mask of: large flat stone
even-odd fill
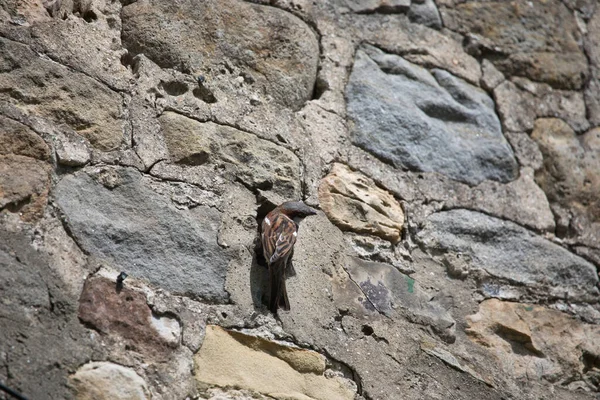
[[[466,262],[471,269],[481,269],[494,278],[515,286],[528,286],[535,289],[540,289],[544,296],[574,299],[598,298],[597,286],[598,278],[595,267],[590,263],[568,251],[564,248],[530,232],[514,223],[495,218],[476,212],[465,210],[453,210],[429,215],[423,229],[417,234],[417,238],[429,251],[448,253],[446,260],[452,265]],[[487,293],[493,297],[495,293]]]
[[[56,186],[54,194],[58,205],[65,214],[67,223],[78,243],[90,254],[107,260],[131,275],[146,279],[155,285],[175,293],[219,301],[227,299],[224,285],[228,258],[217,243],[217,233],[219,225],[219,214],[215,209],[202,206],[189,210],[179,210],[166,198],[154,192],[138,172],[132,169],[111,169],[82,171],[65,177]]]
[[[493,100],[483,91],[442,70],[435,70],[431,73],[425,69],[410,63],[398,56],[387,54],[373,47],[363,47],[358,50],[346,92],[349,116],[354,120],[353,139],[354,143],[397,167],[426,172],[438,172],[460,181],[477,184],[486,179],[507,182],[517,178],[517,163],[508,143],[502,134],[500,123],[495,113]]]
[[[225,75],[232,65],[241,69],[253,92],[261,95],[265,93],[273,98],[279,104],[293,108],[300,108],[304,102],[310,98],[316,77],[319,49],[317,38],[310,28],[298,18],[274,7],[268,7],[235,0],[197,2],[189,0],[178,2],[176,6],[169,0],[154,0],[126,5],[123,9],[123,43],[132,55],[143,53],[163,68],[176,68],[188,73],[203,74],[210,80],[221,75]]]

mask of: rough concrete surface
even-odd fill
[[[600,84],[600,8],[595,0],[497,1],[455,0],[194,1],[140,0],[7,0],[0,3],[0,382],[30,399],[299,400],[324,399],[385,400],[407,399],[600,400]],[[318,212],[300,222],[294,252],[284,272],[291,310],[268,311],[268,271],[259,240],[263,217],[281,202],[302,200]]]

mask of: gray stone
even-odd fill
[[[226,183],[226,179],[218,173],[218,166],[212,165],[183,166],[169,163],[165,161],[158,161],[149,172],[151,175],[166,181],[174,181],[185,182],[197,186],[203,190],[210,190],[218,194],[222,192],[222,188]]]
[[[534,180],[534,171],[530,168],[522,168],[519,178],[507,184],[500,184],[496,182],[486,181],[469,190],[457,191],[457,197],[448,199],[444,205],[448,208],[468,208],[510,220],[526,226],[538,231],[553,232],[555,227],[555,221],[545,194]],[[514,206],[519,203],[519,207]]]
[[[459,181],[475,184],[487,179],[507,182],[517,177],[517,164],[509,145],[502,135],[500,124],[495,114],[493,101],[482,91],[442,70],[434,70],[432,74],[398,56],[386,54],[372,47],[363,47],[357,53],[355,63],[346,92],[348,100],[348,113],[354,119],[353,142],[397,167],[426,172],[436,171]]]
[[[332,163],[340,158],[343,150],[349,142],[349,132],[345,118],[336,113],[325,110],[320,105],[320,100],[309,102],[305,108],[297,115],[302,124],[306,141],[301,152],[304,169],[303,177],[304,202],[314,206],[318,205],[318,187],[321,179]],[[340,88],[340,94],[343,98],[343,88]],[[343,109],[345,114],[345,100]]]
[[[402,245],[393,245],[388,241],[374,236],[370,236],[347,232],[344,235],[345,241],[360,258],[365,260],[372,261],[381,262],[392,265],[403,273],[408,274],[414,273],[412,260],[408,250]]]
[[[90,163],[95,165],[99,164],[118,165],[125,167],[132,167],[141,171],[144,171],[144,164],[134,150],[130,148],[127,148],[122,150],[108,151],[101,151],[92,149]]]
[[[589,83],[584,92],[587,113],[588,113],[590,122],[595,126],[600,126],[600,71],[593,70],[591,79]]]
[[[588,31],[588,35],[585,39],[585,45],[591,65],[599,69],[600,65],[600,12],[596,11],[593,16],[588,23],[587,27]]]
[[[539,169],[542,165],[543,161],[543,156],[537,143],[525,132],[518,132],[506,131],[505,136],[511,145],[519,163],[523,167],[529,167],[535,170]]]
[[[396,318],[397,312],[411,322],[433,327],[434,332],[450,343],[455,341],[455,322],[450,313],[437,302],[412,278],[400,272],[390,265],[382,263],[365,261],[354,257],[349,257],[345,266],[352,280],[360,287],[365,297],[362,301],[362,305],[367,309],[375,310],[391,318]]]
[[[315,337],[319,336],[319,330],[313,321],[331,321],[338,313],[338,309],[347,306],[344,302],[337,302],[334,285],[343,278],[344,283],[352,285],[343,269],[345,248],[342,232],[331,223],[322,212],[301,222],[292,260],[293,268],[289,268],[286,283],[291,312],[278,311],[278,315],[285,331],[292,334],[299,340],[306,343],[315,343]],[[311,313],[303,313],[298,311],[311,309]],[[330,244],[323,246],[325,237]],[[348,293],[353,294],[352,289],[347,289]]]
[[[462,372],[467,373],[486,384],[493,386],[490,380],[486,379],[479,374],[470,367],[468,365],[464,365],[459,362],[456,356],[451,353],[443,348],[434,344],[427,342],[421,342],[421,350],[430,355],[434,356],[438,358],[448,365]]]
[[[453,255],[458,259],[469,257],[471,268],[482,270],[493,278],[517,286],[525,285],[535,289],[541,289],[545,296],[572,299],[596,299],[598,295],[598,278],[595,267],[590,263],[554,243],[542,238],[511,222],[501,220],[476,212],[465,210],[453,210],[430,215],[416,239],[431,252],[440,252]],[[446,257],[450,262],[453,257]]]
[[[587,20],[592,16],[597,8],[598,4],[596,0],[563,0],[563,3],[570,9],[581,15],[581,17]]]
[[[536,104],[536,98],[531,94],[526,92],[521,93],[517,87],[513,82],[506,80],[497,86],[494,90],[494,97],[498,110],[498,114],[502,122],[504,129],[511,131],[530,131],[533,127],[533,123],[536,116],[535,110]]]
[[[412,22],[422,24],[429,27],[437,29],[442,29],[442,22],[440,14],[436,5],[433,0],[425,0],[423,1],[413,1],[408,12],[408,16]]]
[[[274,143],[278,143],[289,149],[297,149],[304,146],[306,141],[296,113],[275,103],[269,94],[262,91],[257,94],[254,86],[247,82],[240,82],[238,78],[244,73],[241,67],[232,67],[232,72],[224,75],[219,74],[210,78],[206,77],[203,86],[206,90],[211,90],[215,98],[224,101],[205,102],[198,93],[199,88],[197,78],[172,69],[163,69],[142,54],[134,58],[137,79],[135,93],[128,110],[132,119],[133,141],[135,150],[139,152],[145,163],[150,165],[165,157],[166,150],[163,138],[158,131],[155,118],[168,110],[202,122],[209,121],[238,129]],[[250,99],[257,96],[264,102],[259,105],[252,104]],[[343,105],[337,104],[335,109],[343,109]],[[351,59],[353,53],[353,47],[349,50]],[[343,98],[341,87],[339,98]]]
[[[482,74],[481,85],[487,90],[491,91],[501,83],[505,80],[504,75],[499,71],[496,68],[491,62],[486,59],[482,60]]]
[[[19,225],[16,231],[5,225],[7,219],[3,217],[0,221],[0,291],[1,295],[0,308],[0,378],[4,384],[31,399],[70,399],[70,392],[67,386],[68,371],[86,362],[98,349],[90,339],[89,333],[76,318],[77,295],[71,295],[69,288],[56,271],[60,267],[58,259],[51,260],[45,250],[36,249],[33,244],[35,237],[31,233],[22,231],[27,226]]]
[[[54,144],[58,162],[63,165],[72,166],[81,166],[87,164],[90,160],[91,154],[86,142],[83,138],[71,132],[67,131],[64,132],[56,131],[54,138]]]
[[[224,285],[228,257],[217,244],[217,231],[219,223],[219,213],[212,208],[200,206],[188,211],[178,210],[165,198],[155,193],[143,182],[139,173],[132,169],[104,169],[100,168],[67,176],[58,183],[55,190],[56,202],[65,214],[67,223],[77,241],[88,253],[107,260],[131,275],[147,279],[153,284],[175,293],[199,297],[215,301],[224,301],[227,297]]]
[[[522,90],[526,90],[534,94],[537,98],[537,102],[535,110],[537,117],[554,117],[563,119],[577,132],[582,132],[586,130],[590,127],[586,114],[586,107],[583,93],[575,91],[555,90],[548,85],[531,82],[523,78],[513,78],[513,80]]]
[[[88,258],[64,229],[63,223],[57,218],[46,215],[37,225],[37,235],[33,241],[33,245],[36,251],[48,255],[48,259],[49,265],[54,274],[65,284],[62,290],[73,298],[78,299],[81,295],[84,282],[87,276],[92,273],[95,267],[94,263],[88,263]]]
[[[240,69],[238,76],[229,77],[229,81],[240,78],[240,83],[252,86],[253,92],[261,97],[266,93],[278,104],[297,109],[311,96],[316,76],[319,51],[317,38],[310,28],[298,18],[274,7],[268,7],[234,0],[199,2],[189,0],[179,2],[175,8],[170,0],[155,0],[148,2],[137,2],[123,6],[122,17],[123,30],[122,35],[124,45],[132,55],[143,53],[163,68],[175,68],[189,74],[202,74],[209,82],[220,75],[227,75],[234,67]],[[198,96],[207,98],[201,92],[198,87]],[[225,101],[216,97],[215,101]]]
[[[314,100],[307,104],[308,107],[317,103],[324,109],[333,112],[344,118],[346,111],[345,106],[344,91],[351,66],[352,66],[355,50],[355,46],[352,41],[350,32],[344,30],[340,30],[337,24],[333,21],[326,21],[319,21],[318,27],[320,34],[321,58],[319,62],[316,85],[316,92],[314,96],[318,100]],[[305,122],[312,122],[308,118]]]

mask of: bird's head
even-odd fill
[[[278,208],[280,212],[284,214],[293,219],[301,219],[307,216],[314,215],[318,214],[316,210],[308,206],[302,202],[298,201],[299,202],[288,202],[281,204]]]

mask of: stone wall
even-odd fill
[[[600,70],[600,8],[595,0],[498,1],[444,0],[256,0],[136,0],[6,0],[0,3],[0,381],[31,399],[547,399],[597,399],[600,386]],[[287,282],[291,310],[272,315],[263,304],[267,274],[258,239],[260,221],[273,207],[286,200],[303,200],[320,212],[302,222]],[[120,285],[115,282],[121,270],[129,275]]]

